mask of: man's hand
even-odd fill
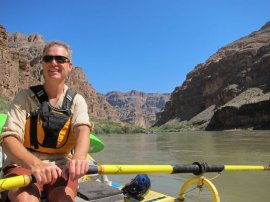
[[[62,170],[57,166],[53,164],[49,163],[40,162],[40,163],[31,167],[32,174],[33,174],[36,179],[37,182],[43,184],[53,184],[57,179],[57,178],[61,176],[62,172]]]
[[[66,165],[63,171],[63,177],[67,179],[68,177],[72,179],[73,181],[78,179],[86,174],[88,170],[89,164],[88,160],[84,159],[78,159],[74,158],[70,160],[69,160]]]
[[[16,137],[12,136],[8,136],[3,138],[3,140],[2,147],[7,156],[14,162],[15,162],[23,167],[30,169],[35,178],[38,183],[46,184],[55,182],[56,179],[61,176],[61,169],[57,166],[53,164],[49,163],[45,163],[43,162],[34,155],[27,150],[23,145]]]

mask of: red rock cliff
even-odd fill
[[[254,109],[260,108],[255,106],[257,101],[261,102],[263,96],[264,100],[270,99],[268,95],[270,88],[270,22],[269,22],[259,30],[230,44],[219,50],[204,63],[196,66],[187,76],[185,81],[182,86],[175,88],[170,101],[166,103],[165,110],[158,114],[158,120],[156,125],[161,125],[167,123],[178,123],[188,122],[195,127],[196,124],[203,125],[202,129],[206,127],[212,119],[210,128],[215,129],[215,123],[219,123],[219,129],[225,128],[237,128],[237,125],[244,127],[243,120],[244,118],[251,120],[245,124],[248,126],[252,121],[249,117],[253,115],[246,113],[244,117],[240,117],[234,121],[233,127],[231,127],[225,124],[221,127],[220,122],[229,123],[232,114],[228,113],[229,110],[225,110],[227,115],[222,114],[220,110],[234,98],[234,102],[240,103],[238,109],[243,105],[250,104],[248,100],[253,99]],[[247,90],[246,96],[246,102],[241,103],[241,99],[236,97],[244,95]],[[268,116],[268,123],[270,123],[270,116]],[[218,111],[219,115],[213,116]],[[261,110],[261,114],[266,113]],[[236,123],[239,119],[239,124]],[[247,93],[250,91],[254,93]],[[215,121],[213,119],[220,119]],[[253,119],[254,123],[257,121]],[[221,116],[223,120],[220,120]]]

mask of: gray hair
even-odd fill
[[[69,45],[63,42],[59,41],[52,41],[48,43],[47,43],[44,48],[43,51],[43,56],[48,50],[48,49],[55,45],[64,47],[68,53],[68,56],[71,60],[72,55],[72,51]]]

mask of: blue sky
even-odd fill
[[[190,71],[198,64],[203,62],[220,48],[261,28],[270,18],[270,0],[226,0],[222,1],[212,0],[83,0],[48,0],[44,1],[28,0],[1,1],[0,22],[8,32],[19,32],[25,34],[37,33],[42,35],[46,41],[60,40],[69,44],[73,50],[73,65],[82,67],[91,85],[95,88],[97,92],[104,93],[115,90],[122,91],[138,90],[150,93],[158,93],[172,92],[174,88],[181,85]]]

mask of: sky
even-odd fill
[[[79,0],[47,0],[43,1],[29,0],[18,0],[6,1],[1,1],[0,23],[5,27],[7,32],[19,32],[25,34],[37,33],[43,36],[45,41],[60,40],[70,45],[73,51],[73,65],[82,68],[89,82],[97,92],[104,94],[111,91],[119,91],[126,92],[132,90],[137,90],[149,93],[170,93],[184,82],[187,74],[193,70],[197,64],[203,63],[220,48],[261,28],[266,22],[270,21],[270,0],[226,0],[222,1],[212,0]]]

